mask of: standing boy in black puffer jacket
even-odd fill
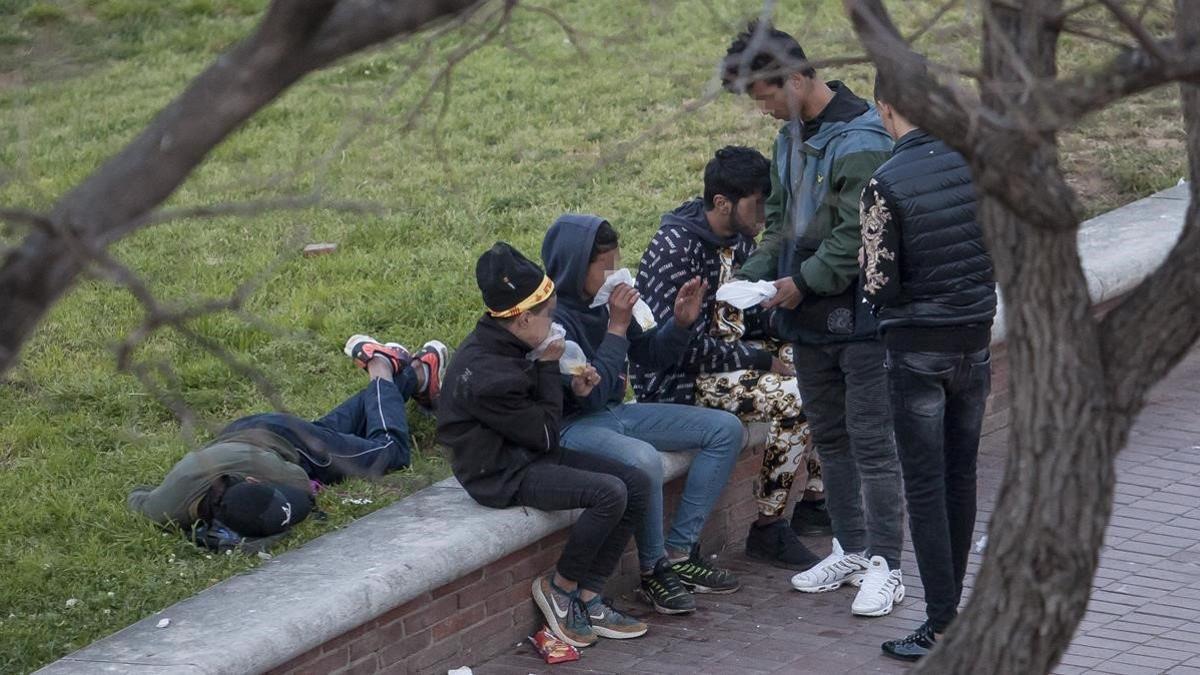
[[[912,539],[926,596],[927,621],[909,636],[882,644],[885,654],[913,661],[926,654],[957,614],[976,515],[976,460],[983,417],[990,388],[990,331],[997,304],[992,264],[976,214],[976,195],[966,160],[944,143],[908,122],[882,97],[878,78],[874,95],[884,124],[896,141],[893,156],[877,170],[864,191],[861,204],[862,250],[860,261],[864,298],[874,306],[886,347],[896,440],[903,472]]]

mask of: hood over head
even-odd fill
[[[585,301],[583,287],[596,234],[601,224],[607,221],[601,217],[589,214],[564,214],[555,221],[544,237],[541,254],[547,273],[554,281],[560,302],[581,303]]]

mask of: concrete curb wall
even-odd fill
[[[1091,219],[1082,224],[1078,236],[1078,245],[1083,269],[1093,304],[1098,305],[1111,301],[1130,291],[1163,262],[1181,234],[1189,198],[1189,185],[1181,184]],[[1000,305],[993,328],[993,344],[1004,342],[1006,334],[1003,307],[1003,296],[1001,292]]]
[[[430,672],[482,660],[527,635],[537,620],[528,592],[529,580],[552,566],[575,512],[546,513],[524,508],[493,510],[476,505],[452,477],[218,585],[48,665],[39,673],[172,673],[309,672]],[[1086,222],[1079,235],[1080,251],[1093,302],[1107,304],[1130,290],[1162,262],[1181,232],[1188,199],[1187,185],[1179,185]],[[761,457],[743,455],[703,534],[706,549],[740,542],[756,511],[749,489]],[[999,316],[992,336],[996,349],[993,398],[985,430],[1005,425],[1007,404],[1003,319]],[[662,455],[669,479],[667,504],[675,503],[691,454]],[[631,588],[636,579],[636,564],[630,548],[611,587]],[[160,618],[172,619],[168,628],[155,627]]]

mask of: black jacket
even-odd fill
[[[976,214],[976,196],[969,167],[963,158],[943,142],[920,130],[911,131],[897,142],[891,159],[878,168],[862,195],[863,279],[864,298],[875,306],[881,332],[891,348],[949,351],[986,348],[997,304],[992,264]]]
[[[437,409],[437,441],[450,450],[453,473],[473,499],[486,506],[500,508],[510,506],[520,483],[524,469],[537,460],[557,455],[559,448],[559,427],[562,414],[562,386],[557,362],[530,361],[525,357],[531,349],[491,317],[485,315],[459,347],[449,363]]]

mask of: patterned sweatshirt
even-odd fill
[[[706,219],[702,200],[694,199],[663,216],[660,228],[652,239],[639,265],[637,288],[661,324],[673,316],[675,298],[680,287],[690,279],[698,276],[709,283],[698,324],[692,329],[700,334],[692,340],[679,362],[667,368],[656,369],[633,363],[633,385],[638,401],[694,404],[694,378],[699,373],[727,372],[752,368],[768,371],[773,357],[769,352],[745,346],[741,338],[762,337],[762,312],[756,308],[742,311],[716,301],[715,294],[720,285],[732,279],[738,267],[749,257],[755,245],[752,239],[739,235],[723,239],[712,231]]]

